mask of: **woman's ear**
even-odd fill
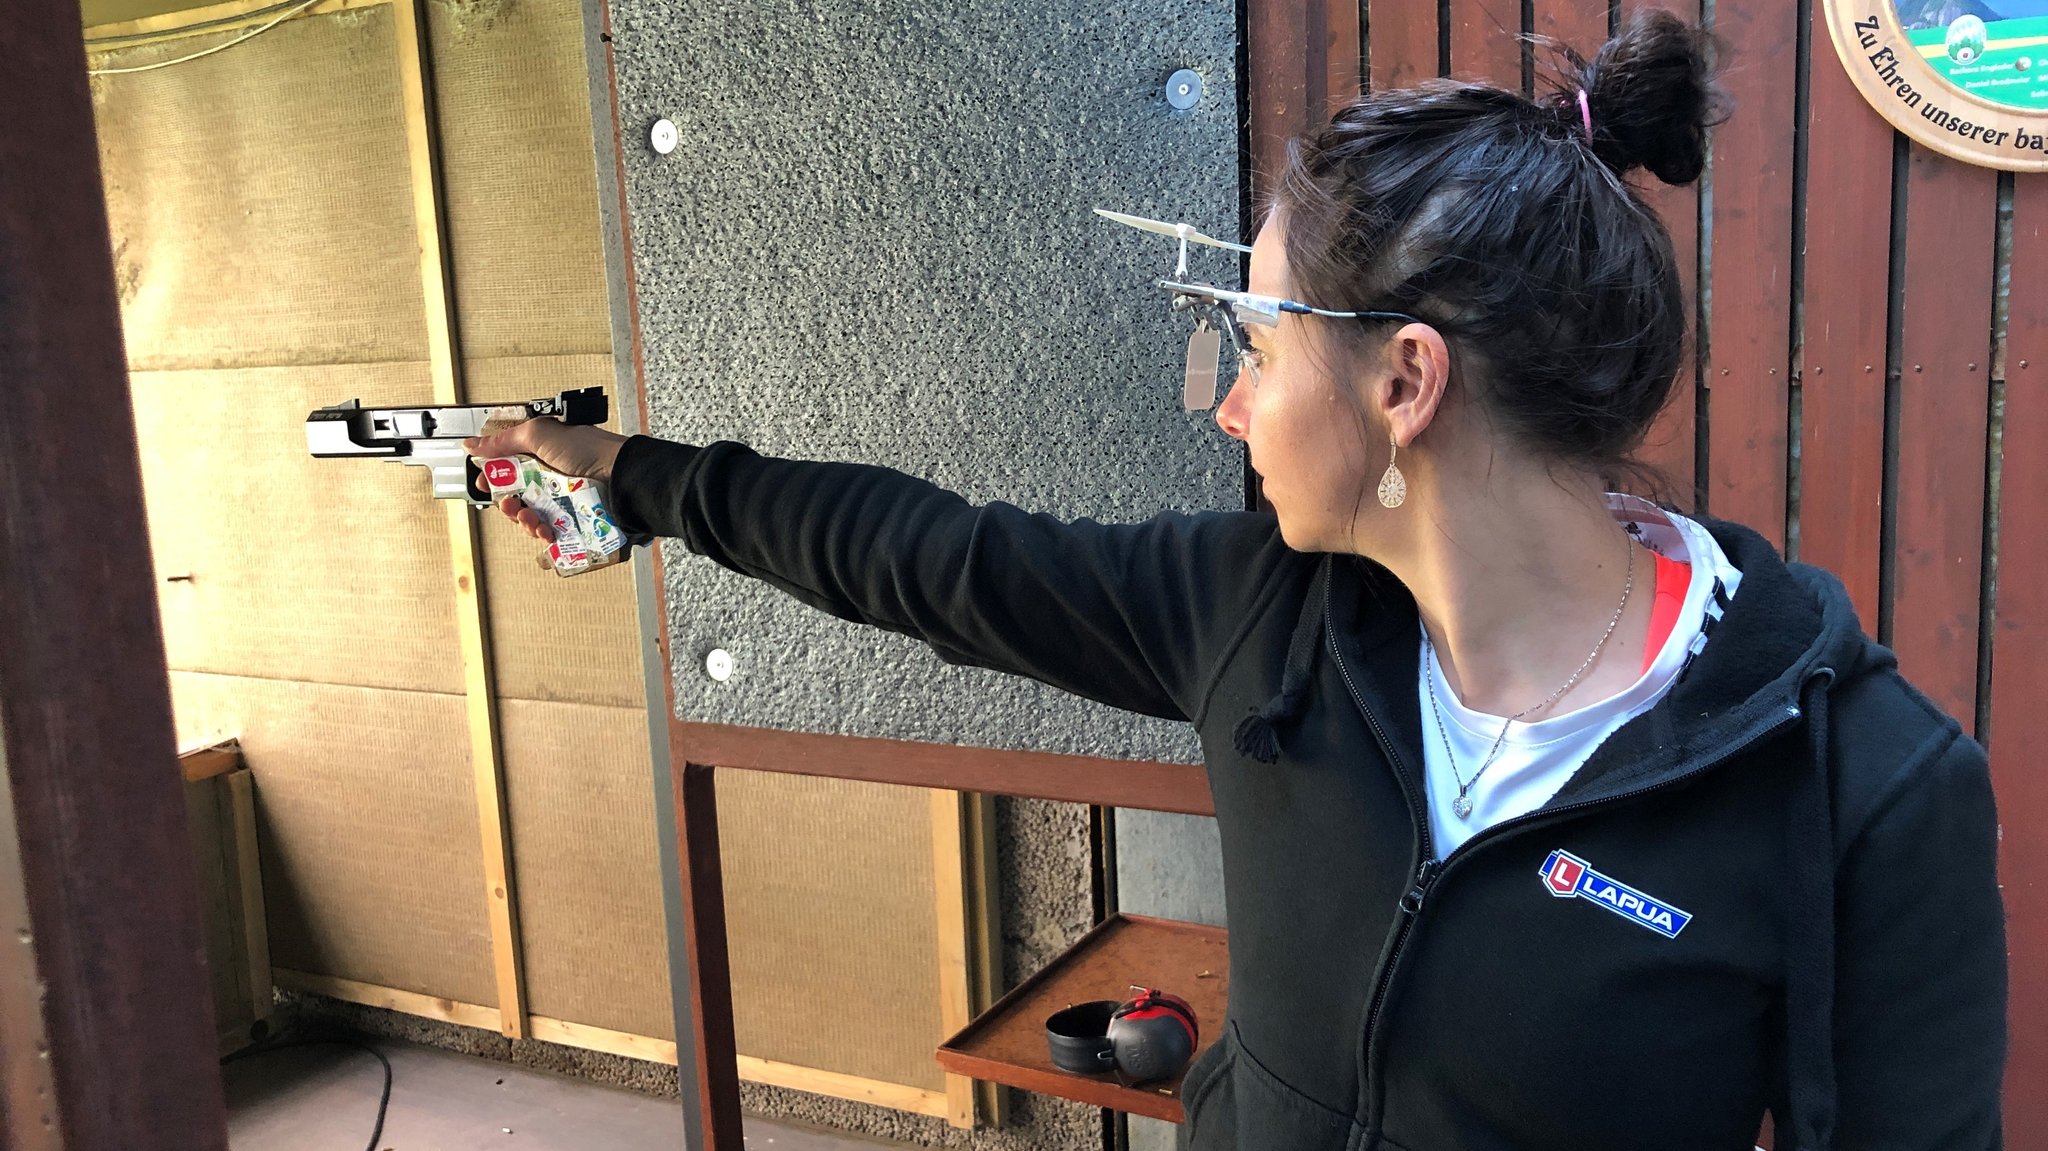
[[[1446,394],[1450,373],[1450,353],[1442,334],[1432,326],[1419,322],[1407,324],[1394,333],[1385,348],[1382,374],[1374,401],[1378,416],[1401,446],[1406,447],[1434,421]]]

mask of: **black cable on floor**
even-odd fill
[[[366,1043],[351,1039],[300,1039],[248,1047],[223,1057],[220,1062],[224,1065],[247,1058],[289,1048],[313,1046],[344,1046],[357,1048],[375,1056],[383,1067],[383,1088],[367,1150],[378,1151],[393,1089],[393,1070],[389,1059],[380,1051]]]

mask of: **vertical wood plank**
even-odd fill
[[[1364,69],[1362,15],[1364,0],[1321,0],[1323,79],[1316,102],[1315,123],[1324,122],[1340,107],[1356,98],[1363,90]]]
[[[1522,91],[1521,0],[1451,0],[1449,12],[1449,75],[1460,79],[1479,80],[1516,91]]]
[[[715,790],[715,768],[687,763],[674,773],[679,842],[678,856],[683,874],[684,934],[691,977],[692,1032],[678,1040],[690,1044],[697,1073],[695,1090],[701,1126],[686,1133],[692,1151],[744,1151],[732,999]]]
[[[1885,409],[1889,291],[1888,239],[1891,225],[1894,131],[1859,95],[1833,53],[1822,6],[1815,4],[1808,25],[1811,49],[1803,296],[1800,559],[1828,569],[1842,579],[1864,627],[1874,633],[1878,622],[1885,457]]]
[[[1533,0],[1531,32],[1570,47],[1590,61],[1609,37],[1609,5],[1607,0]],[[1535,49],[1539,77],[1548,50],[1539,44]]]
[[[1359,11],[1356,1],[1318,0],[1308,3],[1291,3],[1286,0],[1248,0],[1246,15],[1249,107],[1254,196],[1262,202],[1284,160],[1287,139],[1324,123],[1334,107],[1358,94]],[[1255,222],[1245,221],[1242,228],[1249,233]]]
[[[0,107],[23,110],[0,123],[0,462],[0,871],[0,1147],[227,1151],[226,1122],[195,872],[179,769],[102,183],[77,8],[61,4],[11,5],[0,27]]]
[[[1730,61],[1722,80],[1739,111],[1714,132],[1710,330],[1706,343],[1705,386],[1710,390],[1709,505],[1716,517],[1745,523],[1783,549],[1786,540],[1794,163],[1798,58],[1798,10],[1783,0],[1719,0],[1714,30],[1728,44]]]
[[[1996,207],[1997,173],[1959,163],[1914,145],[1909,162],[1897,462],[1892,635],[1903,673],[1943,708],[1970,728],[1976,703]]]
[[[1367,46],[1369,88],[1374,92],[1409,88],[1425,79],[1438,77],[1440,60],[1439,13],[1436,5],[1426,0],[1370,0],[1368,13]]]
[[[2048,531],[2048,411],[2048,282],[2035,275],[2014,275],[2010,298],[1999,529],[1999,579],[1994,620],[1989,738],[1992,771],[2003,828],[2000,840],[2000,873],[2006,907],[2009,957],[2009,1050],[2004,1096],[2006,1139],[2011,1147],[2048,1146],[2048,1096],[2039,1087],[2048,1081],[2048,828],[2048,771],[2044,771],[2041,751],[2048,743],[2048,597]],[[2014,269],[2039,268],[2048,257],[2048,174],[2015,177],[2012,259]]]
[[[1698,367],[1692,353],[1699,339],[1695,324],[1700,250],[1699,211],[1700,199],[1697,185],[1680,188],[1664,185],[1648,174],[1637,174],[1644,200],[1655,210],[1669,232],[1679,264],[1692,337],[1667,404],[1648,433],[1635,458],[1659,473],[1662,490],[1646,493],[1670,499],[1683,509],[1693,507],[1696,489],[1695,448],[1698,395]],[[1696,21],[1701,17],[1698,3],[1662,3],[1655,0],[1622,0],[1621,14],[1624,21],[1636,11],[1662,7],[1670,9],[1685,19]]]
[[[499,751],[491,658],[484,623],[476,520],[465,501],[447,501],[454,606],[464,669],[466,708],[482,852],[484,900],[491,932],[501,1034],[514,1038],[526,1038],[525,1003],[502,766]],[[434,400],[441,405],[463,404],[463,386],[441,190],[431,74],[429,69],[423,0],[394,0],[392,6],[417,227]]]

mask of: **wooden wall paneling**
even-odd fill
[[[1436,4],[1412,0],[1368,0],[1366,18],[1367,83],[1370,91],[1384,91],[1405,88],[1440,74],[1441,52],[1439,14]]]
[[[1998,540],[1999,566],[1993,632],[1988,739],[2001,822],[2000,871],[2007,916],[2009,964],[2009,1050],[2004,1099],[2007,1145],[2024,1148],[2048,1144],[2048,1096],[2040,1088],[2048,1079],[2048,825],[2048,771],[2043,770],[2041,751],[2048,743],[2048,587],[2048,407],[2048,283],[2034,275],[2014,275],[2010,295]],[[2011,259],[2014,269],[2038,268],[2048,257],[2048,174],[2015,176]]]
[[[1794,191],[1799,34],[1797,6],[1780,0],[1719,0],[1713,26],[1730,50],[1723,81],[1737,112],[1714,132],[1709,324],[1703,372],[1710,397],[1708,504],[1715,516],[1750,525],[1783,550],[1787,528],[1789,385],[1791,351]]]
[[[29,4],[0,19],[0,106],[34,111],[0,121],[0,250],[6,253],[0,302],[0,392],[8,401],[0,426],[0,697],[0,909],[7,914],[0,954],[0,1146],[27,1148],[150,1148],[165,1151],[227,1151],[226,1123],[199,914],[147,535],[109,232],[76,7]]]
[[[1248,0],[1246,19],[1250,132],[1254,196],[1263,197],[1284,159],[1287,139],[1322,123],[1335,106],[1358,94],[1360,29],[1358,0],[1313,0],[1307,4],[1279,0]],[[1249,235],[1255,222],[1247,219],[1241,227]]]
[[[1520,0],[1450,0],[1448,29],[1449,45],[1449,75],[1460,79],[1479,80],[1517,91],[1523,90],[1522,42],[1519,38],[1523,31]]]
[[[1681,366],[1669,401],[1645,438],[1636,458],[1659,473],[1664,490],[1648,493],[1673,500],[1683,511],[1696,505],[1696,439],[1698,392],[1698,364],[1690,355]],[[1669,232],[1680,267],[1689,316],[1696,316],[1700,245],[1700,198],[1697,184],[1681,188],[1664,185],[1648,174],[1640,173],[1636,177],[1645,201],[1656,211]],[[1623,19],[1640,10],[1664,7],[1689,20],[1701,19],[1698,3],[1660,3],[1653,0],[1622,0],[1620,12]],[[1700,336],[1695,329],[1688,349],[1695,350]]]
[[[1898,413],[1891,642],[1905,675],[1969,730],[1976,708],[1996,216],[1997,173],[1959,163],[1914,145],[1909,158]]]
[[[1864,627],[1874,634],[1878,627],[1885,463],[1888,312],[1890,295],[1888,248],[1892,216],[1892,178],[1895,132],[1862,98],[1836,61],[1822,6],[1815,4],[1807,29],[1813,61],[1809,85],[1806,182],[1801,385],[1799,559],[1832,570],[1844,583]]]
[[[1531,33],[1549,38],[1573,49],[1590,61],[1609,37],[1611,10],[1608,0],[1533,0]],[[1533,56],[1539,89],[1549,49],[1540,43],[1533,46]]]
[[[476,520],[466,501],[446,501],[455,610],[463,660],[470,749],[482,846],[484,900],[490,923],[501,1033],[514,1039],[526,1036],[525,1008],[502,768],[499,755],[492,665],[483,620],[480,558]],[[436,404],[453,405],[464,403],[456,311],[450,287],[452,270],[442,203],[437,131],[423,0],[397,0],[392,4],[419,249],[429,353]]]

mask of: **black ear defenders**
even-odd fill
[[[1155,989],[1134,989],[1140,993],[1120,1003],[1103,999],[1074,1005],[1051,1015],[1046,1022],[1051,1061],[1062,1070],[1085,1074],[1116,1071],[1136,1084],[1172,1078],[1192,1059],[1198,1042],[1198,1023],[1193,1009],[1184,999]]]

